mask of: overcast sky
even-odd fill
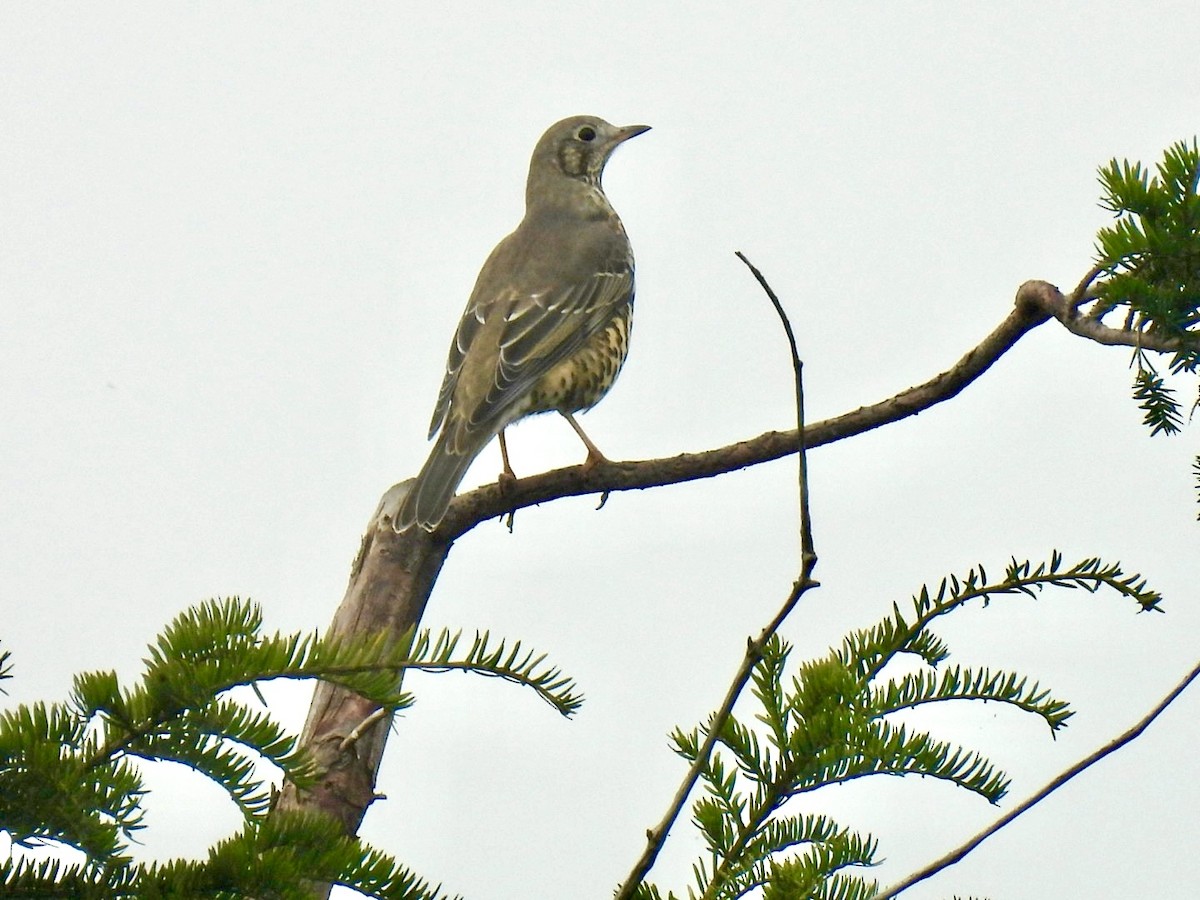
[[[1168,144],[1200,132],[1200,7],[1193,3],[840,3],[58,4],[0,4],[0,638],[16,662],[5,703],[65,698],[74,672],[110,667],[132,678],[149,641],[178,611],[209,596],[245,595],[263,604],[270,629],[323,629],[340,599],[360,535],[384,489],[418,470],[448,343],[482,260],[520,218],[529,151],[549,123],[579,112],[654,126],[611,160],[605,185],[638,254],[638,297],[631,356],[616,389],[582,424],[614,460],[702,450],[791,425],[790,366],[774,313],[732,252],[745,250],[785,300],[799,333],[814,421],[887,397],[946,368],[1006,316],[1019,283],[1036,277],[1070,288],[1091,265],[1094,231],[1105,222],[1094,171],[1113,156],[1155,161]],[[793,460],[705,482],[613,496],[601,513],[587,497],[520,512],[514,535],[492,522],[465,536],[452,551],[424,623],[521,638],[575,675],[589,700],[575,721],[563,720],[526,690],[462,675],[411,678],[419,702],[397,725],[363,835],[425,876],[473,899],[604,898],[629,869],[683,774],[665,736],[715,708],[751,634],[771,617],[797,573]],[[1166,616],[1137,615],[1130,601],[1060,592],[964,611],[939,625],[958,663],[1010,667],[1035,677],[1079,711],[1056,741],[1038,721],[992,705],[909,719],[988,754],[1015,779],[1003,810],[1134,722],[1193,665],[1199,625],[1194,433],[1151,440],[1129,395],[1129,356],[1044,325],[956,400],[903,423],[813,452],[810,465],[820,582],[784,630],[799,654],[816,655],[931,582],[981,561],[998,574],[1010,556],[1119,559],[1164,592]],[[1196,880],[1197,696],[1189,693],[1142,737],[909,897],[1194,897]],[[874,779],[823,792],[812,805],[880,838],[885,883],[936,857],[1001,813],[967,792],[917,779]],[[143,856],[196,855],[238,827],[233,805],[195,775],[156,768]],[[509,431],[514,468],[527,474],[582,460],[578,439],[554,416]],[[685,888],[699,843],[682,821],[652,877],[664,888]],[[272,708],[298,728],[308,700],[306,689],[271,691]],[[496,447],[483,452],[463,487],[495,479]]]

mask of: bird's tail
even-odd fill
[[[429,456],[401,505],[396,517],[394,525],[396,531],[402,531],[416,524],[431,532],[442,520],[452,499],[468,468],[482,449],[491,440],[491,435],[485,434],[481,442],[456,452],[448,447],[446,430],[444,427]]]

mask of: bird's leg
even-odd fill
[[[599,463],[611,463],[608,459],[590,439],[571,413],[559,410],[583,442],[588,450],[588,456],[583,465],[585,469],[589,469]],[[604,506],[609,496],[609,491],[602,491],[597,510]]]
[[[508,455],[505,432],[502,428],[498,434],[499,444],[502,457],[503,469],[498,479],[498,483],[502,492],[516,479],[515,473],[511,467]],[[514,526],[514,511],[510,510],[505,517],[506,526],[511,534]]]
[[[587,447],[588,457],[583,466],[589,468],[599,463],[611,463],[608,459],[590,439],[571,413],[559,410],[562,415]]]
[[[507,448],[506,438],[504,428],[498,432],[499,445],[502,458],[503,470],[499,479],[501,483],[508,481],[515,480],[516,476],[510,464]]]

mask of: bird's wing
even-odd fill
[[[502,426],[509,410],[554,366],[571,355],[612,320],[622,306],[632,301],[634,286],[633,261],[622,232],[619,237],[606,229],[604,240],[588,243],[590,260],[577,259],[578,265],[555,264],[554,255],[524,239],[519,231],[500,243],[484,266],[450,348],[445,375],[431,425],[431,437],[445,423],[466,365],[473,383],[469,408],[456,408],[455,428],[470,433]],[[576,279],[563,279],[562,270],[584,272]],[[558,236],[551,231],[550,243]]]
[[[595,334],[607,326],[623,305],[632,302],[634,286],[632,263],[628,262],[595,273],[585,281],[562,287],[520,297],[507,312],[494,374],[494,381],[486,396],[470,416],[471,425],[486,423],[530,391],[541,377],[577,351]]]
[[[503,303],[507,297],[494,295],[480,298],[478,288],[473,294],[460,321],[449,350],[445,373],[431,422],[428,437],[432,438],[442,426],[445,420],[467,355],[476,337],[487,320],[489,312],[499,303]]]

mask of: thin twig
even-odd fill
[[[754,667],[761,660],[761,649],[769,638],[775,634],[805,591],[819,585],[810,579],[811,567],[806,566],[801,577],[795,582],[789,595],[771,622],[756,639],[749,640],[742,662],[719,709],[714,713],[706,727],[706,736],[693,762],[676,792],[666,813],[658,824],[647,831],[647,846],[616,895],[614,900],[630,900],[652,867],[670,830],[706,766],[710,755],[740,695],[749,681]]]
[[[1067,298],[1068,308],[1073,312],[1077,312],[1080,307],[1091,299],[1089,289],[1095,280],[1108,269],[1104,266],[1096,265],[1089,270]]]
[[[798,453],[798,467],[801,553],[802,565],[810,557],[815,557],[810,519],[805,438],[805,425],[803,379],[803,363],[800,358],[794,332],[789,319],[779,299],[758,268],[752,264],[740,250],[734,254],[745,264],[766,293],[781,320],[789,346],[794,373]]]
[[[669,833],[706,766],[719,737],[732,713],[733,708],[750,679],[755,665],[761,660],[762,648],[778,630],[806,591],[820,585],[811,578],[817,560],[812,537],[808,501],[806,454],[804,442],[804,414],[802,368],[791,324],[779,300],[759,270],[751,264],[741,252],[737,252],[738,258],[747,265],[772,302],[782,322],[790,347],[795,379],[799,468],[801,551],[801,572],[783,605],[757,638],[749,640],[740,666],[719,708],[710,719],[706,727],[706,736],[674,796],[666,813],[657,825],[647,831],[647,846],[615,896],[615,900],[630,900],[651,869]]]
[[[378,708],[369,715],[342,740],[338,748],[339,752],[345,752],[362,738],[365,733],[377,722],[391,715],[393,710],[386,708]]]
[[[1129,730],[1060,774],[1044,787],[987,828],[954,850],[900,882],[875,895],[873,900],[889,900],[911,887],[960,861],[984,841],[1080,774],[1106,757],[1139,737],[1152,722],[1175,701],[1200,674],[1200,664],[1196,665],[1185,678],[1158,704],[1148,714]]]

